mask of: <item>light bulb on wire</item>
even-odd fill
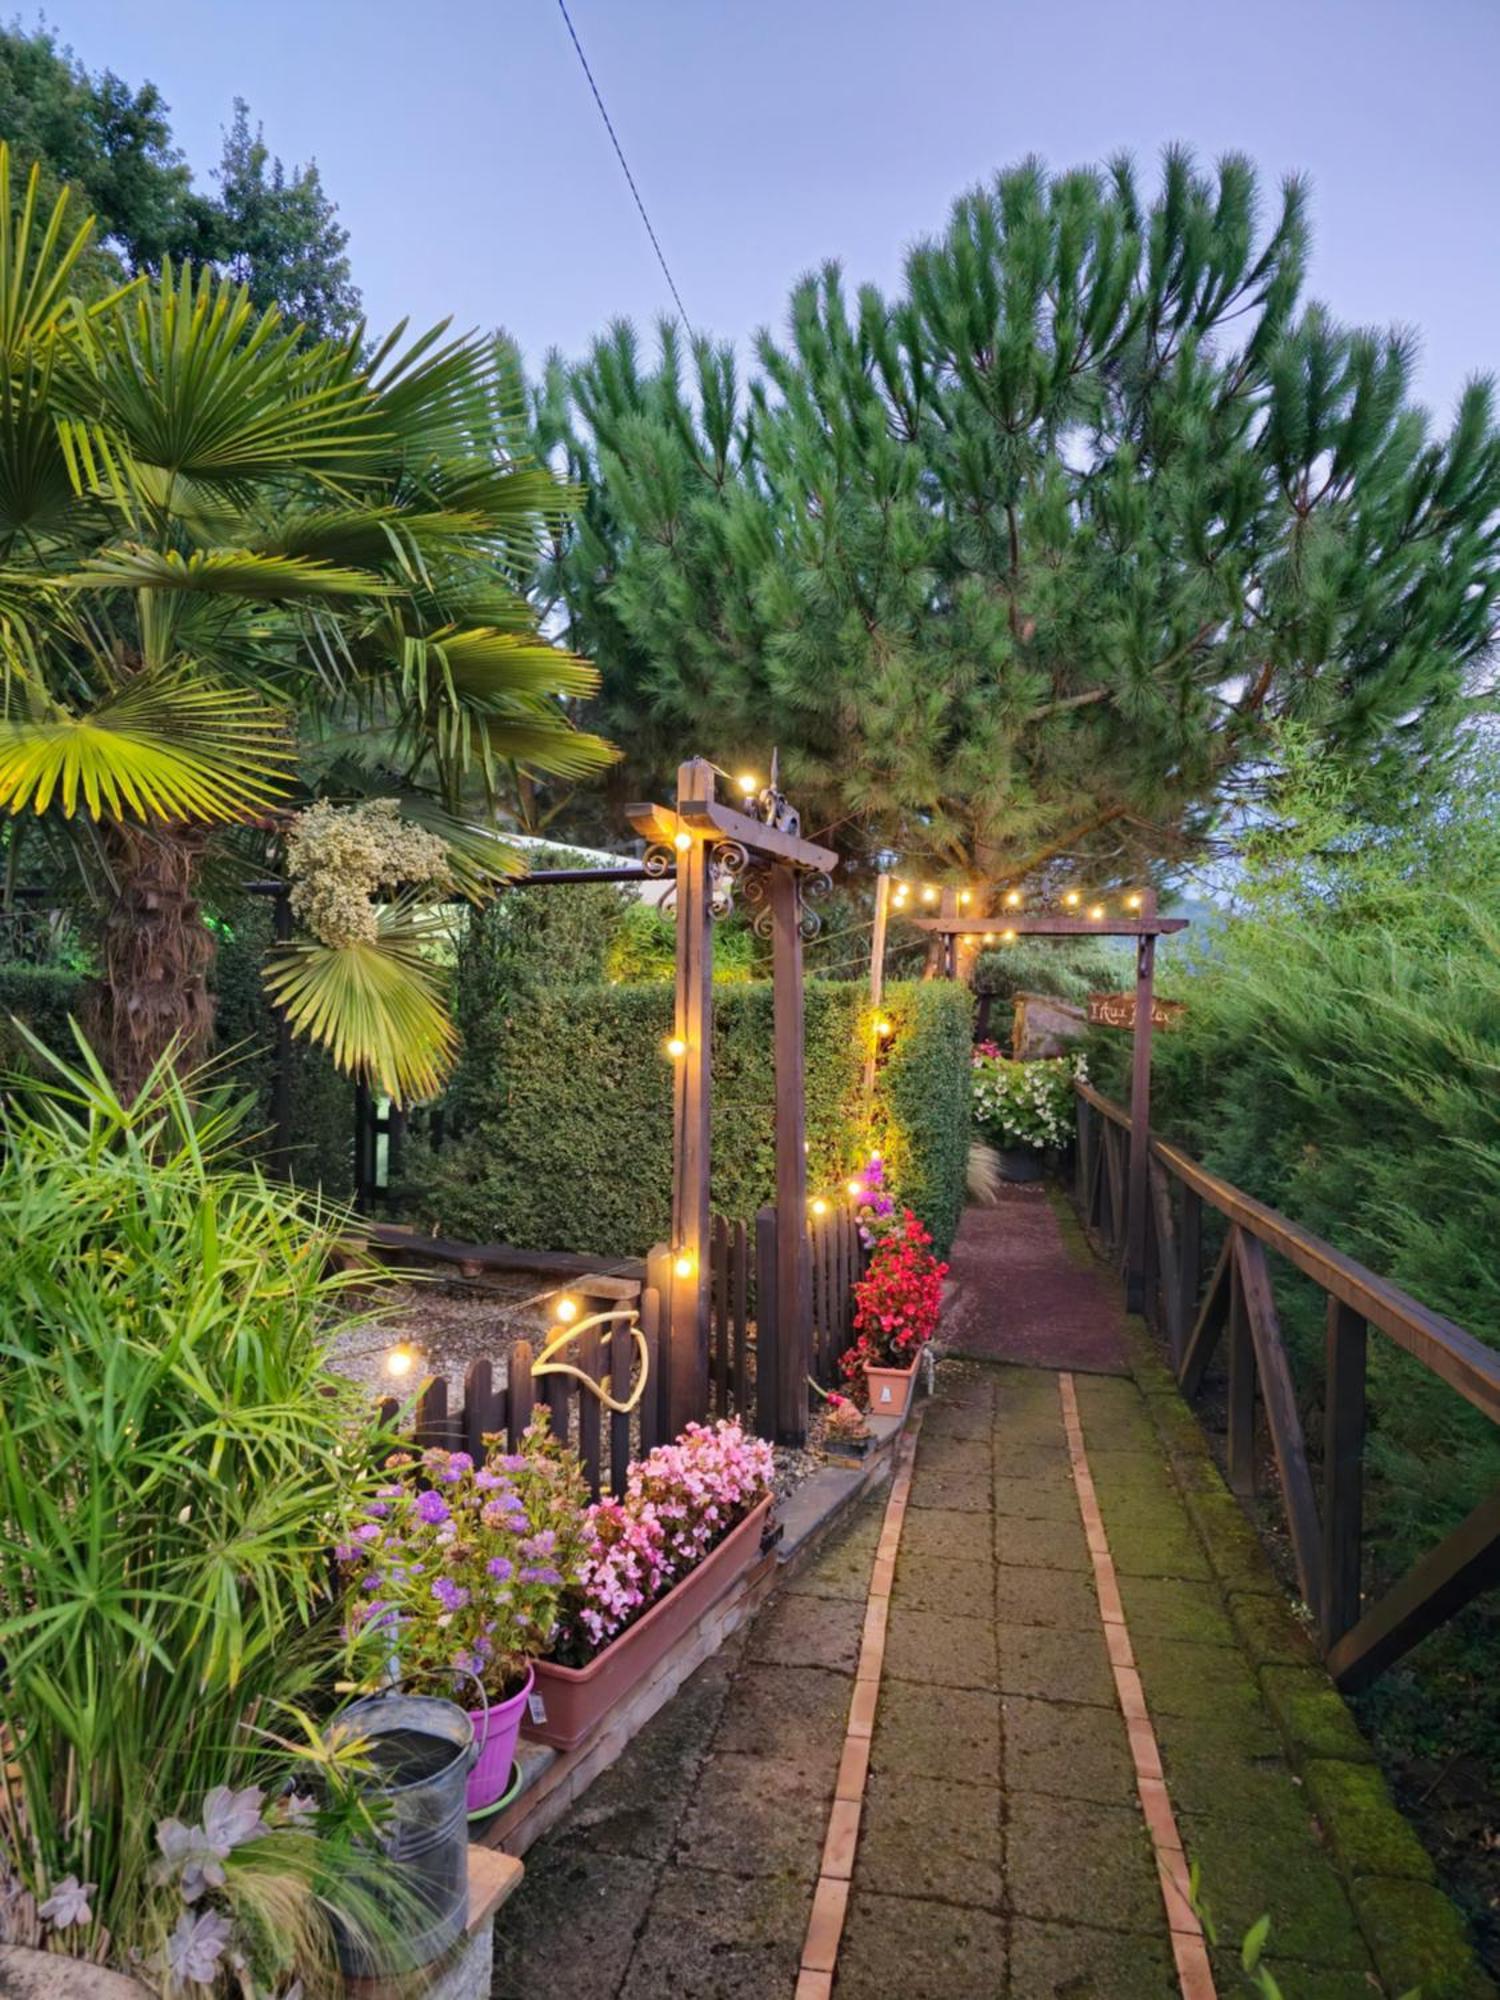
[[[679,853],[685,853],[690,850],[693,844],[692,836],[686,829],[678,831],[674,837],[674,845]]]
[[[664,1052],[672,1061],[681,1061],[687,1053],[687,1044],[681,1037],[673,1036],[664,1043]]]

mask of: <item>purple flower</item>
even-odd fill
[[[463,1609],[469,1601],[469,1591],[446,1577],[439,1576],[431,1586],[431,1595],[450,1613]]]
[[[462,1452],[456,1452],[448,1455],[445,1466],[439,1471],[438,1475],[444,1483],[456,1484],[468,1473],[473,1472],[473,1460],[469,1454]]]
[[[55,1884],[49,1896],[38,1908],[37,1914],[59,1930],[91,1923],[93,1917],[88,1901],[98,1886],[90,1883],[80,1885],[75,1875],[70,1873]]]
[[[490,1491],[507,1483],[500,1474],[495,1473],[487,1467],[482,1467],[475,1474],[474,1479],[475,1487],[482,1491]]]
[[[368,1545],[379,1540],[382,1532],[378,1523],[368,1522],[359,1526],[354,1532],[355,1540],[363,1544]]]
[[[335,1545],[334,1554],[335,1561],[341,1564],[348,1564],[353,1562],[356,1558],[358,1551],[352,1543],[344,1542]]]
[[[514,1564],[510,1559],[498,1555],[487,1559],[486,1570],[490,1577],[501,1583],[507,1582],[514,1573]]]
[[[555,1568],[544,1566],[531,1566],[522,1568],[519,1581],[523,1584],[534,1584],[560,1586],[563,1580],[561,1575]]]
[[[226,1918],[214,1911],[208,1910],[195,1915],[188,1911],[183,1912],[167,1942],[167,1958],[171,1972],[177,1979],[211,1986],[218,1976],[218,1963],[231,1937],[231,1927]]]
[[[540,1532],[521,1543],[521,1552],[524,1556],[535,1559],[547,1557],[553,1553],[556,1542],[555,1531],[549,1529]]]
[[[441,1525],[450,1519],[450,1510],[446,1502],[435,1491],[426,1490],[418,1496],[415,1506],[415,1512],[419,1520],[428,1525]]]
[[[498,1463],[505,1472],[513,1474],[522,1472],[526,1469],[528,1461],[524,1453],[502,1455]]]

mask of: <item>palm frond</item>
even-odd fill
[[[113,588],[153,591],[199,592],[262,602],[388,594],[391,587],[367,571],[339,568],[324,562],[241,549],[198,550],[184,555],[173,549],[159,550],[128,544],[102,549],[79,569],[56,580],[61,587],[77,591]]]
[[[363,1077],[400,1103],[435,1094],[456,1057],[458,1037],[444,1005],[438,969],[423,953],[423,943],[447,927],[440,919],[417,917],[407,905],[381,911],[377,940],[334,947],[313,941],[297,942],[269,956],[263,973],[266,988],[293,1028],[325,1048],[341,1071]]]
[[[87,713],[73,714],[37,693],[35,686],[12,677],[0,729],[0,810],[44,814],[57,802],[65,818],[73,819],[81,803],[90,819],[130,817],[163,820],[231,821],[258,815],[284,794],[293,749],[283,719],[250,691],[228,688],[198,678],[141,676]]]

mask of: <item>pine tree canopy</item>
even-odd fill
[[[756,377],[742,388],[731,348],[662,328],[652,364],[627,324],[615,324],[577,367],[552,357],[533,399],[538,444],[587,489],[586,504],[540,585],[603,676],[597,725],[627,753],[616,783],[635,797],[663,784],[683,745],[762,771],[775,743],[809,829],[829,827],[850,855],[890,845],[911,865],[1010,881],[1066,861],[1118,879],[1233,836],[1241,804],[1266,782],[1287,724],[1385,798],[1399,797],[1447,758],[1475,707],[1488,700],[1500,557],[1500,445],[1489,382],[1471,384],[1445,437],[1411,399],[1412,342],[1403,334],[1344,329],[1304,296],[1309,197],[1297,179],[1264,205],[1252,165],[1232,156],[1207,172],[1174,148],[1148,200],[1129,162],[1055,175],[1030,160],[957,201],[944,234],[912,250],[896,297],[865,285],[851,300],[833,263],[794,288],[785,337],[758,336]]]

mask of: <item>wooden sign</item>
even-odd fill
[[[1090,1024],[1125,1029],[1134,1029],[1136,1003],[1134,992],[1090,994],[1088,1002],[1088,1020]],[[1179,1026],[1186,1009],[1183,1002],[1153,998],[1151,1013],[1153,1029],[1170,1029]]]

